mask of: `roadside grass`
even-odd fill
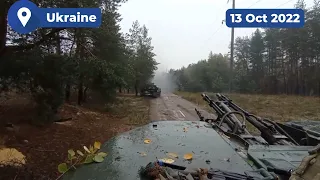
[[[122,116],[121,120],[122,122],[123,120],[126,125],[131,125],[136,126],[143,125],[148,123],[150,119],[149,116],[150,102],[149,100],[142,97],[126,96],[121,96],[117,97],[117,102],[106,107],[106,111],[119,116]]]
[[[293,95],[271,95],[233,94],[223,94],[231,99],[235,103],[247,111],[253,114],[279,122],[284,122],[292,120],[320,120],[320,97],[291,96]],[[199,105],[212,112],[212,110],[204,100],[202,100],[201,93],[179,92],[174,93],[186,99]],[[213,99],[217,98],[213,93],[207,93]]]

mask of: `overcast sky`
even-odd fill
[[[207,58],[210,51],[214,53],[221,53],[225,54],[229,51],[228,46],[230,42],[230,37],[231,29],[224,24],[222,26],[222,20],[225,19],[225,13],[228,8],[231,8],[231,1],[227,5],[227,0],[128,0],[119,10],[123,19],[121,23],[122,31],[127,33],[134,20],[139,20],[141,25],[144,23],[149,30],[149,35],[153,38],[152,42],[154,47],[154,51],[157,55],[156,58],[157,62],[162,63],[158,67],[161,71],[172,68],[176,69],[189,64],[195,63],[199,60]],[[292,8],[298,0],[236,0],[236,8]],[[249,28],[235,28],[235,37],[248,35],[250,36],[255,29]],[[308,7],[313,5],[313,0],[305,0]]]

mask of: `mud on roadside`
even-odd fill
[[[0,130],[0,137],[2,145],[0,149],[9,148],[14,148],[20,152],[25,156],[25,165],[15,168],[7,166],[0,166],[0,179],[21,179],[25,180],[30,179],[54,179],[60,175],[57,171],[57,165],[66,160],[67,154],[67,150],[71,148],[80,149],[85,145],[91,144],[95,141],[105,142],[112,137],[118,134],[131,129],[137,126],[148,123],[149,119],[149,100],[131,95],[119,96],[116,103],[106,106],[102,105],[98,106],[93,106],[87,105],[82,107],[71,104],[64,104],[61,109],[60,113],[61,117],[72,118],[72,120],[59,123],[55,123],[42,127],[36,127],[22,122],[18,123],[9,131],[7,127]],[[12,119],[19,118],[26,119],[31,118],[32,112],[25,103],[10,102],[3,105],[0,111],[0,119]],[[15,113],[9,113],[14,109]]]

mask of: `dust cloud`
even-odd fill
[[[171,93],[175,91],[176,90],[176,86],[174,80],[172,76],[169,72],[165,71],[157,71],[152,81],[154,84],[161,88],[161,92],[164,93]]]

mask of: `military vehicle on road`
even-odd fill
[[[150,96],[155,98],[160,97],[161,93],[161,88],[157,87],[154,83],[149,83],[151,84],[146,84],[145,86],[141,88],[140,93],[141,96]]]
[[[79,167],[75,170],[65,174],[64,179],[73,180],[86,180],[90,179],[101,180],[168,179],[188,179],[241,180],[289,180],[302,178],[309,180],[316,175],[320,176],[319,156],[314,155],[319,153],[320,133],[320,123],[316,121],[295,121],[283,124],[251,114],[240,107],[224,95],[216,94],[217,100],[213,100],[207,94],[202,94],[203,98],[215,112],[217,117],[213,119],[207,119],[201,115],[201,112],[195,109],[201,121],[156,121],[117,136],[106,142],[102,148],[103,153],[108,151],[108,155],[103,162]],[[247,127],[249,123],[261,133],[256,134],[250,133]]]

